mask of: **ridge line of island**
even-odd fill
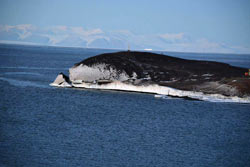
[[[156,97],[169,96],[185,98],[190,99],[220,102],[231,102],[250,103],[250,77],[245,75],[248,71],[248,69],[239,67],[235,67],[225,63],[209,61],[190,60],[178,58],[170,56],[148,52],[122,51],[123,52],[107,53],[88,58],[76,64],[69,69],[69,77],[61,73],[57,77],[54,82],[50,84],[51,86],[62,87],[72,87],[90,89],[101,89],[140,92],[158,94]]]

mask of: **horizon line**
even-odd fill
[[[52,45],[41,44],[37,43],[29,42],[11,41],[5,40],[0,40],[0,44],[9,45],[13,45],[30,46],[39,46],[50,47],[67,48],[73,48],[86,49],[90,49],[107,50],[115,50],[122,51],[127,50],[129,49],[117,48],[104,48],[88,47],[74,46],[70,46]],[[132,49],[132,51],[136,51],[153,52],[161,52],[178,53],[185,53],[202,54],[222,54],[239,55],[250,55],[250,53],[239,53],[221,52],[195,52],[189,51],[191,52],[175,51],[161,50],[157,50],[151,49],[153,50],[149,51],[142,49]],[[131,52],[131,47],[130,50]]]

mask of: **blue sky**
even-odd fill
[[[104,32],[122,30],[127,30],[135,34],[140,35],[167,34],[178,34],[182,33],[191,38],[198,39],[205,39],[211,42],[236,47],[245,47],[250,48],[250,0],[159,0],[98,0],[22,0],[0,0],[0,25],[15,25],[30,24],[39,28],[54,26],[82,27],[87,30],[100,29]]]

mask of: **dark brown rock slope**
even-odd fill
[[[129,51],[125,52],[108,53],[89,58],[79,63],[74,65],[77,66],[81,64],[89,66],[100,63],[104,63],[113,68],[117,69],[117,71],[125,71],[131,78],[134,71],[137,75],[137,79],[141,79],[143,83],[147,82],[156,83],[163,86],[168,86],[184,90],[190,90],[201,91],[207,93],[220,93],[226,95],[237,95],[242,96],[246,94],[250,94],[250,88],[249,86],[250,80],[244,76],[244,73],[248,71],[248,69],[237,67],[231,66],[228,64],[210,61],[206,61],[188,60],[164,55],[146,52],[134,52]],[[230,87],[232,89],[230,92]]]

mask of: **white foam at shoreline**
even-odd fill
[[[147,93],[150,93],[162,95],[161,97],[163,97],[167,95],[179,97],[187,97],[200,100],[214,102],[229,102],[246,103],[250,103],[250,97],[241,98],[236,96],[226,96],[218,94],[205,94],[201,92],[185,91],[172,88],[163,86],[155,85],[157,84],[151,85],[140,85],[140,86],[129,84],[124,83],[117,81],[107,84],[103,84],[101,85],[89,83],[76,84],[72,84],[73,87],[83,88],[90,89],[99,89],[114,90],[131,91]]]

